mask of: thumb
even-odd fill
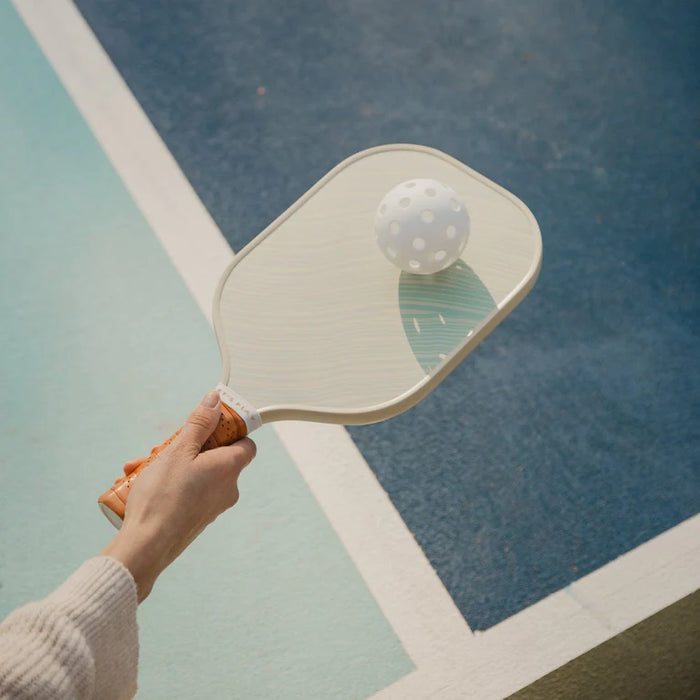
[[[217,391],[210,391],[205,395],[200,403],[190,415],[182,428],[179,441],[194,457],[200,452],[203,445],[215,430],[221,414],[219,395]]]

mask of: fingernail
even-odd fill
[[[202,405],[209,408],[213,408],[216,407],[219,401],[219,396],[218,392],[214,391],[209,391],[205,396],[202,401]]]

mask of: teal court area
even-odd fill
[[[0,90],[3,95],[0,124],[3,158],[0,191],[3,363],[2,417],[4,494],[0,511],[0,616],[26,601],[47,594],[85,559],[99,552],[113,530],[96,508],[96,497],[112,482],[126,459],[144,452],[176,428],[202,393],[217,382],[220,363],[213,332],[95,139],[12,7],[0,5]],[[258,434],[259,458],[241,481],[242,500],[230,517],[220,518],[165,576],[140,616],[142,640],[140,694],[144,697],[224,697],[233,688],[237,697],[326,698],[330,687],[352,697],[366,697],[412,670],[412,664],[296,468],[271,429]]]

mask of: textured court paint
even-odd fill
[[[700,694],[700,589],[549,674],[511,696],[508,700],[556,700],[574,697],[578,700],[627,700],[632,697],[647,700],[696,700]]]
[[[695,44],[699,5],[680,1],[613,5],[608,2],[416,2],[363,1],[340,4],[276,1],[256,5],[206,0],[167,6],[110,0],[77,0],[88,21],[234,248],[251,239],[335,163],[366,146],[397,141],[425,143],[449,153],[508,188],[532,208],[544,235],[543,273],[529,298],[425,403],[385,425],[351,429],[353,436],[471,626],[486,629],[693,515],[700,509],[698,293],[700,190],[695,116],[700,106]]]
[[[176,427],[196,400],[218,377],[219,359],[211,329],[14,11],[5,2],[0,5],[0,224],[3,251],[0,260],[3,382],[0,400],[3,487],[0,511],[0,618],[25,601],[46,594],[86,558],[98,552],[114,531],[97,509],[95,499],[126,458],[138,454]],[[234,693],[246,698],[289,697],[364,697],[411,670],[409,660],[273,432],[263,431],[258,439],[259,457],[241,479],[242,500],[237,509],[219,519],[165,575],[139,613],[142,639],[140,683],[143,697],[220,697]]]

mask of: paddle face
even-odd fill
[[[362,152],[339,165],[241,252],[221,280],[214,305],[214,319],[224,365],[223,381],[259,410],[264,421],[294,418],[346,423],[367,423],[387,418],[408,408],[438,384],[525,295],[536,279],[541,257],[541,239],[536,222],[527,208],[512,195],[440,152],[416,146],[390,146]],[[373,222],[378,204],[390,188],[411,178],[433,178],[453,188],[466,203],[471,221],[470,239],[456,264],[434,275],[417,276],[400,271],[384,258],[376,243]]]

